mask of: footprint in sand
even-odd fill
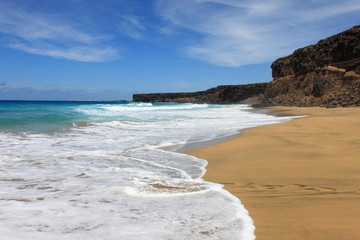
[[[253,183],[248,183],[244,185],[241,187],[256,190],[293,190],[308,191],[325,193],[336,192],[337,189],[328,187],[324,187],[310,186],[303,184],[291,184],[287,185],[273,184],[268,184],[264,185]]]

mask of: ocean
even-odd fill
[[[198,104],[155,103],[87,102],[0,101],[0,239],[9,240],[27,240],[31,239],[44,240],[75,240],[187,240],[192,239],[251,240],[255,238],[253,221],[239,199],[223,189],[221,184],[204,181],[202,178],[206,171],[207,161],[183,153],[184,146],[191,146],[232,136],[249,127],[278,123],[289,120],[291,117],[279,117],[254,111],[248,105],[220,105]]]

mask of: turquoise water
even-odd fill
[[[95,123],[117,121],[131,121],[138,122],[161,121],[176,119],[185,119],[198,118],[195,111],[202,109],[222,108],[226,106],[217,105],[197,104],[161,103],[139,103],[125,102],[69,101],[0,101],[0,131],[11,132],[36,132],[34,133],[59,131],[73,127],[86,125],[91,123]]]
[[[0,131],[23,132],[21,131],[30,132],[43,132],[56,131],[72,127],[77,124],[86,123],[91,120],[90,116],[79,111],[79,108],[94,108],[100,105],[129,105],[125,102],[89,102],[67,101],[0,101]],[[105,116],[104,118],[98,118],[97,121],[106,120]]]

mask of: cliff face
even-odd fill
[[[264,93],[267,83],[255,83],[257,84],[237,85],[228,85],[220,86],[203,91],[186,93],[159,93],[137,94],[133,94],[133,101],[138,102],[168,102],[191,103],[200,103],[223,104],[238,103],[246,101],[250,103],[257,101],[257,98]]]
[[[264,95],[265,99],[263,103],[267,105],[315,106],[337,107],[338,106],[360,106],[360,26],[355,26],[349,30],[320,41],[317,44],[296,50],[292,55],[278,59],[272,65],[272,70],[273,80],[268,85]]]
[[[240,103],[246,101],[249,103],[256,103],[261,99],[263,105],[311,106],[323,106],[327,107],[350,106],[360,106],[360,26],[355,26],[349,30],[320,41],[317,44],[296,50],[292,55],[278,59],[272,65],[272,72],[273,80],[269,83],[263,83],[243,85],[236,85],[220,86],[204,91],[189,93],[165,93],[133,94],[133,101],[144,102],[170,102],[193,103],[213,103],[217,104]]]

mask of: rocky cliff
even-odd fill
[[[341,33],[320,41],[317,44],[296,50],[292,55],[278,59],[272,65],[272,71],[273,79],[268,85],[264,95],[265,97],[263,103],[267,105],[315,106],[337,107],[338,106],[360,106],[360,26],[356,26]]]
[[[271,66],[273,79],[270,83],[263,83],[243,85],[232,85],[220,86],[203,91],[188,93],[160,93],[138,94],[133,94],[133,101],[142,102],[170,102],[193,103],[209,103],[222,104],[248,102],[249,103],[256,103],[261,99],[262,105],[311,106],[323,106],[328,107],[351,106],[360,106],[360,26],[356,26],[348,30],[328,38],[320,41],[316,44],[296,50],[293,54],[276,60]]]
[[[245,102],[252,103],[258,101],[258,97],[262,95],[266,89],[267,83],[255,83],[257,84],[237,85],[224,85],[209,89],[205,91],[182,93],[159,93],[137,94],[133,94],[133,101],[138,102],[168,102],[191,103],[201,103],[224,104],[236,103]]]

